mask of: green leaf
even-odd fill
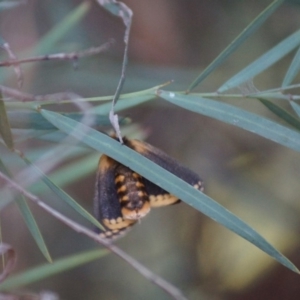
[[[117,112],[136,106],[145,102],[149,101],[155,97],[152,95],[141,95],[143,96],[139,96],[132,98],[121,100],[121,96],[115,107],[115,112]],[[95,107],[91,109],[92,112],[103,115],[107,115],[111,109],[112,104],[110,103],[106,103]]]
[[[266,99],[290,100],[288,95],[284,94],[280,93],[282,92],[276,92],[263,91],[254,93],[248,95],[249,97],[258,99],[260,97],[264,97],[262,98]]]
[[[22,111],[8,111],[8,117],[12,128],[21,129],[29,129],[48,130],[52,130],[56,128],[39,114],[39,113],[31,111],[24,110]],[[110,124],[108,116],[105,116],[91,113],[87,114],[81,113],[61,113],[75,120],[79,121],[86,117],[90,121],[92,120],[94,126],[106,126]],[[128,123],[128,119],[120,118],[120,124]]]
[[[9,149],[13,149],[14,148],[14,144],[11,130],[10,123],[9,123],[6,111],[6,109],[2,96],[1,92],[0,94],[0,133],[5,143]]]
[[[91,250],[93,251],[88,251],[61,259],[58,260],[51,264],[43,265],[37,267],[17,275],[12,276],[1,284],[0,285],[0,291],[10,291],[17,288],[28,285],[46,278],[63,272],[77,267],[93,261],[100,258],[109,253],[108,251],[104,250]]]
[[[60,186],[64,186],[82,178],[95,172],[96,170],[100,155],[99,153],[95,153],[97,154],[90,155],[79,160],[69,165],[60,168],[47,177],[56,184],[58,181]],[[39,185],[34,185],[30,190],[35,193],[39,193],[43,191],[43,186]]]
[[[42,253],[48,261],[48,262],[52,262],[52,260],[42,235],[36,222],[32,213],[31,212],[29,207],[24,197],[22,196],[18,196],[20,197],[16,197],[16,203],[27,226],[30,232],[37,244]]]
[[[272,112],[280,118],[297,129],[300,130],[300,121],[288,112],[277,105],[268,100],[262,98],[258,98],[258,100]]]
[[[12,131],[14,135],[14,140],[16,145],[17,144],[24,141],[29,141],[27,140],[32,139],[36,138],[36,139],[40,138],[45,135],[55,132],[59,132],[56,129],[47,131],[46,130],[28,129],[19,129],[14,128]]]
[[[239,34],[218,56],[195,80],[188,88],[187,93],[188,93],[194,88],[202,81],[213,71],[221,64],[226,60],[228,56],[232,54],[240,45],[260,27],[266,20],[285,0],[275,0],[263,11]]]
[[[286,87],[290,85],[299,72],[300,68],[300,46],[294,57],[291,64],[290,65],[288,70],[282,83],[282,87]]]
[[[37,46],[34,51],[37,54],[43,54],[50,51],[52,47],[68,33],[76,24],[80,22],[87,13],[91,7],[91,3],[88,1],[83,1],[78,7],[68,14],[68,15],[40,40]]]
[[[41,114],[51,122],[51,123],[64,132],[67,133],[93,148],[108,155],[122,164],[129,167],[142,176],[161,187],[193,207],[247,240],[268,254],[286,267],[296,272],[299,272],[295,266],[286,258],[272,246],[261,236],[249,226],[241,220],[212,199],[205,195],[171,173],[162,168],[131,149],[121,144],[112,138],[75,121],[50,111],[41,110]]]
[[[234,76],[227,81],[218,89],[218,93],[222,93],[228,90],[238,86],[246,81],[251,80],[257,75],[268,68],[286,55],[290,52],[300,44],[300,30],[298,30],[263,55]]]
[[[39,248],[42,253],[49,262],[53,261],[52,260],[42,235],[36,222],[32,213],[31,212],[29,207],[26,202],[25,198],[21,195],[20,196],[16,196],[15,200],[17,205],[20,210],[22,216],[31,234]],[[11,178],[11,176],[9,172],[3,163],[1,159],[0,161],[0,170],[9,177]]]
[[[186,95],[162,90],[158,92],[160,97],[174,104],[189,110],[221,121],[241,128],[266,138],[297,151],[300,151],[300,133],[283,126],[272,121],[234,106],[213,100],[207,99],[194,95]]]
[[[104,230],[103,226],[88,212],[81,206],[72,198],[60,188],[51,181],[46,175],[27,158],[24,156],[22,156],[23,160],[27,163],[26,164],[30,165],[33,171],[37,173],[39,177],[60,199],[70,206],[81,215],[86,219],[99,228],[103,230]]]
[[[153,94],[155,91],[171,83],[169,82],[162,84],[148,89],[130,93],[122,94],[119,99],[122,103],[118,106],[120,110],[126,109],[137,105],[155,98]],[[24,102],[20,101],[13,101],[5,103],[8,110],[12,110],[19,111],[27,109],[30,110],[34,107],[40,106],[44,109],[46,105],[57,105],[57,99],[53,98],[54,99],[28,101]],[[59,104],[89,103],[96,102],[104,102],[111,101],[108,103],[104,104],[104,106],[111,104],[111,102],[114,96],[110,95],[108,96],[94,97],[75,99],[77,100],[72,99],[60,100]],[[85,113],[98,114],[103,114],[101,108],[98,112],[97,106],[85,110]],[[106,107],[105,112],[109,111]]]
[[[294,101],[290,101],[290,103],[292,107],[299,117],[300,117],[300,106],[296,103]]]

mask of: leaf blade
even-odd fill
[[[103,230],[104,230],[103,226],[88,212],[81,206],[71,197],[59,187],[52,181],[36,166],[27,158],[23,155],[22,157],[26,164],[30,165],[33,171],[37,173],[39,177],[55,194],[67,204],[70,206],[82,216],[90,222],[99,228]]]
[[[207,116],[211,117],[224,122],[241,128],[261,136],[297,151],[300,151],[300,135],[299,133],[260,116],[246,111],[231,105],[193,95],[184,95],[177,93],[159,90],[159,96],[167,101],[191,111]]]
[[[97,150],[102,152],[123,164],[164,189],[177,196],[188,204],[202,212],[211,218],[250,242],[268,254],[282,264],[295,272],[299,272],[295,266],[261,236],[248,225],[212,199],[205,195],[174,175],[134,151],[111,138],[84,125],[50,111],[41,110],[41,114],[61,130],[69,134]]]
[[[297,75],[299,73],[300,67],[300,48],[299,48],[294,57],[292,61],[286,74],[282,83],[282,87],[287,87],[293,80]]]
[[[43,265],[37,267],[30,270],[24,272],[18,275],[14,275],[1,284],[0,285],[0,291],[9,291],[13,289],[33,283],[40,280],[62,272],[62,271],[66,271],[79,266],[100,258],[109,253],[108,251],[100,249],[102,250],[96,250],[88,251],[65,258],[60,259],[51,264]]]
[[[299,104],[295,103],[294,101],[290,101],[290,103],[292,107],[299,117],[300,117],[300,108]]]
[[[0,133],[7,147],[12,150],[14,147],[14,143],[10,125],[7,114],[6,109],[2,96],[1,92],[0,95]]]
[[[226,47],[208,67],[206,67],[204,71],[196,78],[192,84],[188,87],[187,92],[188,93],[198,85],[202,81],[214,70],[221,64],[225,61],[227,57],[233,53],[242,43],[262,25],[266,20],[285,0],[277,0],[273,2],[253,20],[234,40]]]
[[[300,130],[300,121],[281,107],[266,99],[261,98],[257,98],[258,100],[272,112],[287,123],[299,130]]]
[[[290,52],[299,45],[300,41],[300,29],[285,39],[270,50],[257,59],[245,68],[236,74],[228,80],[218,89],[218,93],[222,93],[228,90],[238,86],[246,81],[250,80],[263,71],[275,63]]]
[[[31,129],[48,130],[52,130],[56,128],[38,113],[34,111],[25,111],[8,111],[8,117],[12,128],[19,129]],[[93,120],[94,125],[101,126],[106,126],[110,124],[109,119],[107,116],[91,113],[92,114],[76,113],[61,113],[78,121],[83,118],[87,117],[91,120]],[[126,124],[127,120],[121,117],[120,124]]]
[[[42,54],[49,51],[53,45],[66,35],[76,24],[80,22],[87,13],[91,7],[91,3],[87,1],[84,1],[77,7],[72,11],[60,22],[53,27],[39,42],[37,46],[33,51],[37,54]]]
[[[21,197],[17,197],[15,201],[28,228],[30,232],[37,244],[39,249],[47,260],[48,262],[52,262],[52,258],[51,257],[48,249],[41,233],[32,213],[24,197],[22,195]]]
[[[16,203],[24,220],[27,227],[35,241],[38,247],[44,256],[48,261],[48,262],[52,262],[52,257],[51,259],[50,253],[47,247],[43,237],[41,233],[33,215],[30,210],[29,206],[28,206],[24,197],[22,196],[17,196],[16,199]],[[0,160],[0,170],[9,177],[11,178],[11,176],[5,165],[4,165],[2,160]]]

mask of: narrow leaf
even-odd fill
[[[285,110],[279,106],[268,100],[262,98],[258,98],[258,100],[272,112],[287,123],[291,125],[297,129],[300,130],[300,121],[292,115]]]
[[[271,66],[282,58],[294,49],[300,44],[300,30],[298,30],[263,55],[234,76],[224,83],[218,90],[219,93],[222,93],[228,90],[238,86],[246,81],[251,80],[257,75]]]
[[[300,46],[294,57],[291,64],[290,65],[288,70],[282,83],[282,87],[285,87],[290,85],[299,72],[300,68]]]
[[[47,52],[61,39],[78,23],[82,20],[82,19],[87,13],[91,7],[91,3],[88,1],[83,1],[77,8],[72,11],[59,23],[53,28],[39,41],[38,45],[35,49],[35,53],[39,54],[43,54]]]
[[[51,257],[44,240],[42,235],[36,222],[32,213],[31,212],[29,207],[26,202],[25,198],[21,195],[20,196],[16,196],[16,203],[19,209],[24,220],[26,225],[39,248],[42,253],[46,259],[50,262],[52,261]],[[3,163],[1,159],[0,161],[0,170],[9,177],[11,178],[11,175],[4,164]]]
[[[13,149],[14,148],[14,144],[11,130],[10,123],[9,123],[6,111],[6,109],[2,96],[1,92],[0,94],[0,133],[6,145],[9,149]]]
[[[48,130],[52,130],[56,128],[39,114],[39,113],[31,111],[23,110],[25,111],[8,111],[8,117],[12,128],[21,129],[29,129]],[[67,113],[63,114],[75,120],[79,121],[83,118],[88,116],[89,120],[93,120],[93,126],[104,126],[110,124],[109,119],[107,116],[96,114],[72,113]],[[125,124],[129,121],[123,117],[120,121],[121,124]]]
[[[88,212],[81,206],[72,198],[60,188],[51,181],[46,175],[27,158],[23,156],[23,160],[29,165],[31,166],[32,170],[38,174],[41,179],[57,196],[81,215],[86,219],[96,226],[103,230],[105,230],[104,229],[100,223]]]
[[[18,275],[14,275],[1,284],[0,285],[0,291],[8,291],[37,282],[41,280],[49,277],[77,267],[86,264],[102,257],[108,254],[108,251],[104,250],[93,250],[91,251],[85,252],[60,259],[51,264],[43,265],[37,267],[30,270],[24,272]]]
[[[73,183],[78,180],[90,174],[95,171],[100,155],[101,154],[97,153],[96,154],[85,157],[71,164],[61,168],[50,175],[49,178],[55,185],[58,181],[60,186],[64,186],[68,184]],[[42,192],[45,187],[40,185],[36,185],[31,188],[31,192],[38,193]]]
[[[138,153],[114,140],[106,135],[101,133],[75,121],[50,111],[41,110],[41,114],[61,130],[69,134],[93,148],[104,153],[109,156],[135,171],[155,184],[161,187],[193,207],[247,240],[268,254],[286,267],[296,272],[299,272],[296,267],[261,236],[249,226],[241,220],[212,199],[205,195],[174,175],[144,157]]]
[[[188,88],[187,93],[188,93],[193,89],[221,64],[226,60],[228,56],[232,54],[240,45],[260,27],[266,20],[285,0],[275,0],[263,11],[239,34],[219,55],[194,81]]]
[[[160,97],[174,104],[194,112],[217,119],[224,122],[241,128],[261,136],[297,151],[300,151],[300,133],[283,126],[272,121],[234,106],[213,100],[202,98],[200,96],[192,95],[184,95],[177,93],[164,91],[160,90],[159,95]]]
[[[299,117],[300,117],[300,105],[294,102],[295,101],[290,101],[290,103],[292,107]]]
[[[121,111],[138,105],[148,101],[154,98],[154,96],[152,95],[142,95],[144,96],[133,97],[135,98],[130,98],[118,101],[115,107],[115,112]],[[102,104],[91,109],[91,110],[94,113],[102,115],[107,115],[110,111],[111,107],[111,103],[104,103],[106,104]]]
[[[30,140],[31,139],[42,139],[42,137],[48,134],[55,133],[53,132],[58,132],[56,129],[47,131],[46,130],[28,129],[12,129],[12,131],[15,137],[14,138],[15,144],[17,144],[21,142]]]
[[[30,209],[24,197],[22,196],[18,196],[20,197],[16,197],[16,203],[27,226],[32,236],[36,242],[40,250],[44,256],[48,261],[48,262],[52,262],[52,260],[42,235],[36,222],[33,215],[30,210]]]

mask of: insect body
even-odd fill
[[[164,190],[127,167],[114,160],[106,155],[102,155],[99,161],[96,182],[96,186],[94,202],[96,216],[105,228],[106,231],[99,232],[102,238],[114,238],[119,236],[143,217],[149,213],[151,207],[162,207],[180,202],[180,199]],[[181,165],[175,160],[162,151],[147,143],[136,140],[129,140],[124,137],[124,144],[167,170],[201,191],[203,191],[203,184],[201,179],[196,173]]]
[[[127,219],[134,220],[138,220],[146,215],[150,210],[149,197],[144,185],[142,177],[127,167],[123,165],[119,164],[116,168],[115,173],[115,183],[120,204],[122,216]]]

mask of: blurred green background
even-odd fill
[[[299,267],[300,263],[299,222],[300,167],[299,154],[253,134],[215,120],[186,111],[160,100],[156,100],[121,113],[137,125],[135,133],[197,172],[205,181],[205,192],[252,226]],[[150,269],[175,285],[190,299],[299,299],[300,293],[299,276],[286,269],[253,246],[183,203],[179,205],[154,210],[126,236],[117,242],[119,246]],[[237,1],[155,0],[149,1],[124,1],[134,12],[129,51],[129,61],[124,93],[140,91],[173,79],[172,90],[183,90],[271,1]],[[21,91],[37,95],[71,91],[84,97],[112,95],[115,91],[120,75],[124,46],[123,41],[124,27],[121,20],[109,14],[94,1],[85,1],[89,6],[83,18],[60,40],[47,49],[47,53],[37,50],[36,44],[83,1],[32,0],[18,8],[0,11],[0,35],[20,58],[42,54],[77,51],[102,44],[113,38],[116,42],[107,52],[79,60],[77,69],[68,61],[55,61],[35,63],[23,67],[25,82]],[[45,290],[53,291],[63,299],[170,299],[167,295],[116,256],[110,254],[100,260],[41,281],[22,289],[38,293]],[[300,7],[297,1],[286,1],[242,47],[196,89],[200,92],[213,92],[227,79],[300,27]],[[45,261],[24,224],[15,205],[9,205],[2,212],[1,220],[3,240],[15,248],[18,255],[17,272],[28,269]],[[31,205],[53,259],[92,248],[97,246],[85,237],[72,231],[36,207]],[[95,174],[98,156],[92,153],[95,167],[64,189],[88,210],[92,212]],[[288,57],[256,78],[252,84],[260,90],[279,87],[292,57]],[[271,118],[275,118],[264,106],[252,99],[234,99],[227,102]],[[12,68],[2,68],[0,77],[3,84],[17,89],[17,80]],[[40,196],[74,219],[83,222],[79,217],[58,203],[54,196],[46,190]],[[36,149],[50,149],[54,144],[25,142],[17,146],[29,155]],[[64,166],[73,163],[71,158],[64,162]]]

